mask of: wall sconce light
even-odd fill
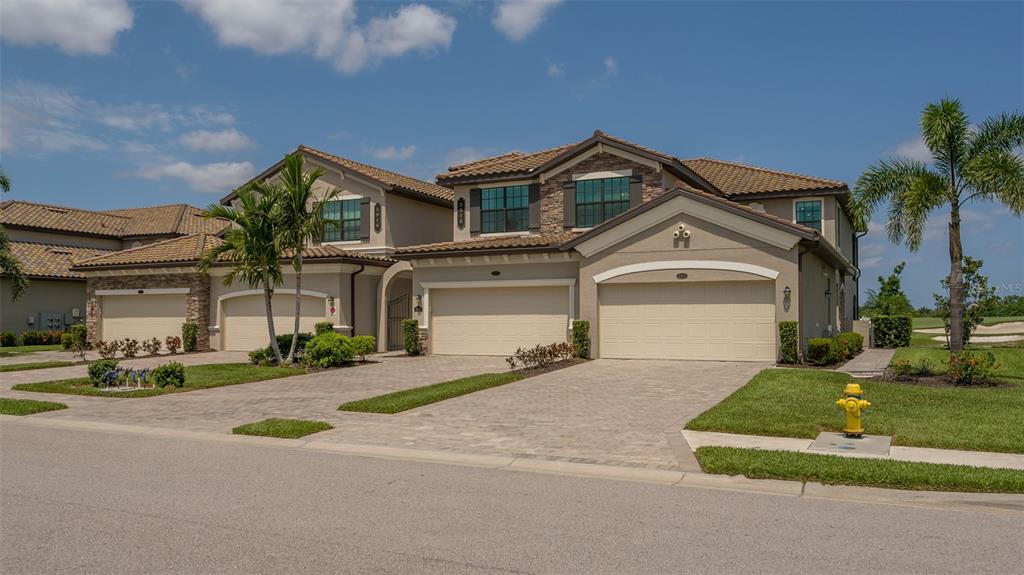
[[[785,298],[790,298],[791,294],[791,288],[788,286],[786,286],[783,291]]]
[[[464,228],[465,224],[465,198],[459,198],[457,202],[457,224],[459,229]]]
[[[381,231],[382,223],[382,217],[381,219],[382,210],[381,206],[378,202],[374,207],[374,225],[375,231],[379,233]]]
[[[420,294],[415,295],[415,302],[416,304],[413,310],[417,313],[422,313],[423,310],[422,305],[422,300],[423,296]]]
[[[784,305],[784,310],[788,312],[790,308],[791,300],[791,289],[788,285],[783,289],[784,299],[783,303]]]

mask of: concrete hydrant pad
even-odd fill
[[[888,456],[890,452],[891,436],[864,435],[860,438],[850,438],[841,433],[827,432],[821,432],[808,448],[812,451],[833,452]]]

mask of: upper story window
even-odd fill
[[[806,201],[799,201],[795,202],[795,219],[796,223],[822,232],[822,204],[821,200],[808,200]]]
[[[336,225],[325,225],[322,240],[324,242],[359,240],[361,231],[361,200],[357,199],[328,201],[323,207],[323,216],[326,221],[334,222]]]
[[[529,227],[529,186],[525,185],[480,189],[480,204],[481,233],[493,233],[527,231]]]
[[[595,226],[629,209],[630,201],[630,184],[628,176],[602,179],[581,180],[576,182],[576,213],[575,226],[583,228]]]

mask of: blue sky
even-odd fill
[[[57,11],[26,0],[4,0],[0,64],[0,161],[15,185],[8,197],[98,209],[179,202],[205,206],[301,143],[427,179],[450,163],[510,150],[535,150],[578,140],[599,129],[681,157],[708,156],[853,182],[868,164],[891,154],[920,155],[917,120],[923,106],[944,96],[961,98],[975,122],[991,114],[1024,108],[1024,3],[815,3],[461,2],[430,4],[209,0],[203,4],[112,0],[101,3],[70,0]],[[985,271],[1004,294],[1024,291],[1024,225],[1003,208],[975,203],[966,214],[965,252],[985,259]],[[938,213],[922,249],[915,255],[889,243],[879,228],[880,214],[862,244],[863,291],[898,261],[908,261],[904,285],[915,305],[928,305],[948,267],[943,215]]]

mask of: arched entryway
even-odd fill
[[[384,272],[380,285],[379,302],[378,351],[393,351],[403,349],[402,332],[402,324],[404,320],[412,318],[412,314],[414,303],[414,296],[412,288],[412,268],[410,262],[398,262]]]

